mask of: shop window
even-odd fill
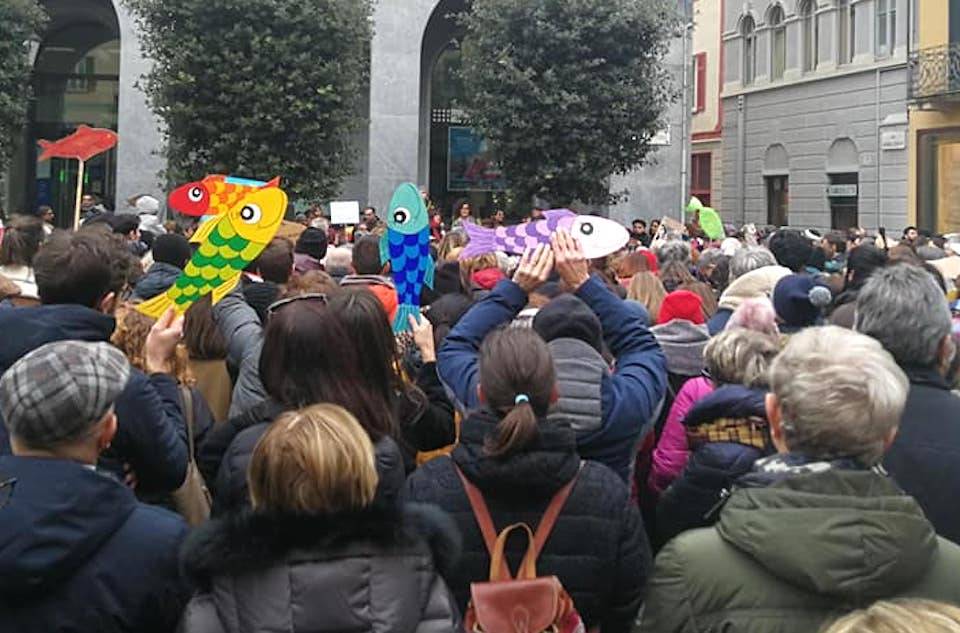
[[[829,184],[827,194],[831,215],[831,228],[835,230],[844,230],[858,227],[859,221],[858,216],[859,178],[856,172],[838,173],[829,174]]]
[[[934,233],[945,233],[960,232],[960,128],[933,133],[922,134],[919,141],[918,188],[918,212],[917,225]]]
[[[778,227],[787,226],[789,222],[789,178],[785,175],[765,176],[767,195],[767,223]]]

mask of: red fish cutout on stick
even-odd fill
[[[37,161],[53,158],[78,159],[77,185],[76,190],[74,218],[74,229],[79,228],[80,218],[80,204],[82,193],[85,163],[91,158],[116,146],[118,141],[118,135],[112,130],[79,125],[75,132],[57,141],[38,140],[38,144],[43,150]]]
[[[108,129],[94,128],[84,125],[79,125],[75,132],[57,141],[38,140],[38,144],[43,150],[37,161],[41,161],[54,158],[76,159],[84,162],[95,156],[116,146],[118,139],[116,132]]]

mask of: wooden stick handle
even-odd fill
[[[74,230],[78,230],[80,223],[80,209],[83,186],[84,170],[85,164],[83,160],[78,160],[77,185],[76,190],[74,220]]]

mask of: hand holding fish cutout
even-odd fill
[[[461,260],[497,251],[513,254],[520,254],[541,244],[550,244],[551,237],[560,230],[566,230],[581,243],[585,256],[590,259],[606,256],[619,250],[629,242],[629,233],[623,226],[609,219],[590,215],[578,215],[567,209],[555,209],[544,212],[544,219],[524,224],[506,226],[489,229],[470,224],[463,225],[471,241],[459,256]]]
[[[403,183],[395,192],[389,205],[386,221],[388,229],[380,241],[381,264],[390,263],[393,278],[397,291],[399,304],[393,322],[394,332],[400,333],[410,328],[409,317],[420,320],[420,295],[424,285],[433,288],[435,264],[430,252],[430,231],[428,210],[418,188],[411,183]]]
[[[244,268],[258,256],[274,237],[283,219],[287,205],[287,195],[279,188],[270,186],[254,190],[241,199],[226,213],[208,221],[199,228],[193,239],[201,244],[172,287],[156,297],[137,306],[138,311],[156,319],[172,307],[178,315],[183,314],[195,301],[208,294],[212,294],[215,305],[236,286]]]

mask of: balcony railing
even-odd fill
[[[960,99],[960,43],[953,43],[949,45],[924,48],[911,53],[909,63],[909,99],[914,102]]]

